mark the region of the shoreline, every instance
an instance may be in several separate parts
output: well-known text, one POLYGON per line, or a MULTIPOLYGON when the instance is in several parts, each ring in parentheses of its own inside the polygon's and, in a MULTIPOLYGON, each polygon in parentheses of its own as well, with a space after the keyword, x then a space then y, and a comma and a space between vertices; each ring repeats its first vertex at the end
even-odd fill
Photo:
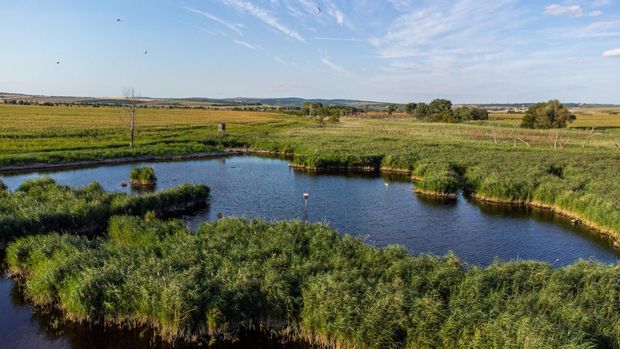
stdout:
POLYGON ((159 162, 164 161, 172 161, 195 160, 225 157, 230 156, 247 154, 246 152, 234 150, 211 153, 199 153, 184 155, 158 156, 138 156, 92 160, 86 160, 58 163, 34 163, 26 165, 17 165, 0 167, 0 174, 7 174, 35 171, 44 171, 74 169, 103 165, 113 165, 135 163, 149 161, 159 162))
MULTIPOLYGON (((294 153, 246 148, 228 148, 220 152, 165 156, 141 156, 79 161, 63 163, 36 163, 25 165, 0 167, 0 174, 28 172, 33 171, 45 171, 75 169, 103 165, 112 165, 134 163, 149 161, 159 162, 164 161, 179 161, 218 158, 239 155, 267 155, 283 157, 289 159, 293 157, 294 153)), ((484 203, 517 206, 524 206, 552 211, 554 213, 572 220, 600 234, 609 239, 614 249, 620 251, 620 233, 596 223, 584 217, 580 214, 554 205, 536 201, 516 200, 488 197, 463 188, 473 200, 484 203)), ((316 173, 346 171, 366 173, 395 173, 407 175, 411 175, 412 171, 408 169, 381 166, 377 168, 372 166, 357 166, 353 167, 341 166, 331 166, 324 168, 313 167, 289 162, 288 167, 295 169, 316 173)), ((414 189, 415 193, 427 197, 441 199, 457 199, 458 193, 439 193, 426 191, 419 189, 414 189)), ((422 177, 412 176, 412 181, 419 180, 422 177)))
POLYGON ((581 225, 601 235, 610 241, 614 250, 620 251, 620 238, 616 232, 611 229, 602 226, 586 218, 579 214, 554 205, 538 201, 516 200, 502 199, 489 197, 473 192, 469 192, 470 197, 476 201, 488 204, 506 205, 515 206, 530 207, 550 211, 556 214, 569 219, 575 225, 581 225))

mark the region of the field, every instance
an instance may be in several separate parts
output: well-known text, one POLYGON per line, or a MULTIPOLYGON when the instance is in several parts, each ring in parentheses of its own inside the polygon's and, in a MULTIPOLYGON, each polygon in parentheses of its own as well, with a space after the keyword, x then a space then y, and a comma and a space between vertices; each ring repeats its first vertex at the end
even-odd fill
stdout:
MULTIPOLYGON (((594 127, 602 129, 609 129, 620 128, 620 107, 611 107, 609 108, 577 108, 570 110, 577 116, 577 120, 567 126, 570 128, 590 128, 594 127)), ((496 113, 490 115, 490 118, 487 124, 510 125, 519 125, 524 114, 516 114, 496 113)))

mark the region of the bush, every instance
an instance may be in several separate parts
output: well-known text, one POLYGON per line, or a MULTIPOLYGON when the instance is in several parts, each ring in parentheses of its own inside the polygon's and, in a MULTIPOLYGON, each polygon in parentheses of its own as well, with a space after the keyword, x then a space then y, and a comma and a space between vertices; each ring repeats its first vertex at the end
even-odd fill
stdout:
POLYGON ((131 170, 130 177, 130 182, 132 186, 153 186, 156 184, 157 180, 154 169, 148 165, 147 167, 136 167, 131 170))
POLYGON ((415 190, 418 192, 423 193, 440 196, 455 196, 457 192, 462 186, 461 176, 456 167, 446 163, 440 163, 435 162, 431 163, 420 163, 414 170, 413 175, 416 180, 415 190))
POLYGON ((487 110, 481 108, 464 106, 466 107, 461 107, 454 110, 454 119, 459 121, 480 120, 488 120, 489 114, 487 110))
POLYGON ((557 100, 551 100, 545 103, 538 103, 529 107, 522 121, 521 127, 527 128, 538 129, 561 128, 565 128, 567 124, 576 120, 576 116, 573 114, 557 100))

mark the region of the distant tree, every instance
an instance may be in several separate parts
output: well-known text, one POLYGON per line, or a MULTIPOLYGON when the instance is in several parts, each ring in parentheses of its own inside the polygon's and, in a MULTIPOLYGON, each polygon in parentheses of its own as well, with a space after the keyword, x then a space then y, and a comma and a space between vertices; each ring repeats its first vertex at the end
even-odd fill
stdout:
POLYGON ((398 110, 398 106, 394 104, 389 104, 391 105, 388 105, 386 110, 387 110, 388 115, 391 116, 394 112, 398 110))
POLYGON ((538 103, 529 107, 522 121, 521 127, 526 128, 544 129, 555 128, 565 128, 567 124, 576 120, 576 116, 573 114, 557 100, 549 100, 551 101, 538 103))
POLYGON ((363 110, 366 115, 367 116, 368 116, 369 108, 370 108, 368 104, 366 104, 363 106, 363 110))
POLYGON ((450 113, 452 110, 452 102, 446 99, 434 99, 428 106, 430 110, 430 112, 433 116, 450 113))
POLYGON ((414 115, 414 112, 416 108, 417 104, 415 103, 407 103, 405 106, 405 112, 410 115, 414 115))
POLYGON ((416 119, 428 121, 430 115, 430 111, 429 106, 425 103, 418 103, 415 108, 414 111, 413 115, 416 119))
POLYGON ((489 114, 485 109, 474 107, 464 106, 466 107, 461 107, 454 110, 454 119, 458 121, 458 122, 472 120, 487 120, 489 114))
POLYGON ((137 114, 139 107, 138 102, 138 98, 133 87, 123 89, 123 95, 125 100, 120 117, 122 122, 128 126, 130 133, 130 139, 129 146, 132 147, 134 146, 135 132, 137 118, 137 114))

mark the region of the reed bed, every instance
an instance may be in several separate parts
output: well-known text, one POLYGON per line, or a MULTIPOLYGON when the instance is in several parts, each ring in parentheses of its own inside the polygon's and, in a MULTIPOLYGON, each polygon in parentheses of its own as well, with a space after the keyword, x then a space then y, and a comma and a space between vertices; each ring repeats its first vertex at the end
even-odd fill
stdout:
POLYGON ((209 194, 209 187, 202 185, 185 185, 155 193, 139 195, 131 195, 115 192, 106 192, 96 181, 83 188, 75 189, 56 183, 53 179, 45 177, 26 181, 14 192, 0 189, 0 241, 6 242, 16 237, 33 234, 45 233, 54 231, 89 234, 105 231, 111 216, 120 214, 141 215, 151 212, 160 216, 180 212, 200 206, 204 206, 209 194))
POLYGON ((8 247, 7 256, 10 275, 21 279, 25 296, 37 305, 59 307, 68 320, 134 328, 151 327, 165 340, 211 341, 232 340, 247 332, 263 331, 331 347, 348 348, 620 348, 620 268, 589 261, 558 269, 544 263, 524 261, 507 263, 497 262, 486 268, 465 266, 454 254, 438 257, 424 255, 412 256, 402 247, 375 248, 349 236, 342 237, 327 226, 296 221, 266 222, 227 218, 214 223, 204 223, 196 233, 189 233, 180 222, 120 216, 111 219, 107 237, 93 240, 77 236, 52 234, 21 238, 8 247))

